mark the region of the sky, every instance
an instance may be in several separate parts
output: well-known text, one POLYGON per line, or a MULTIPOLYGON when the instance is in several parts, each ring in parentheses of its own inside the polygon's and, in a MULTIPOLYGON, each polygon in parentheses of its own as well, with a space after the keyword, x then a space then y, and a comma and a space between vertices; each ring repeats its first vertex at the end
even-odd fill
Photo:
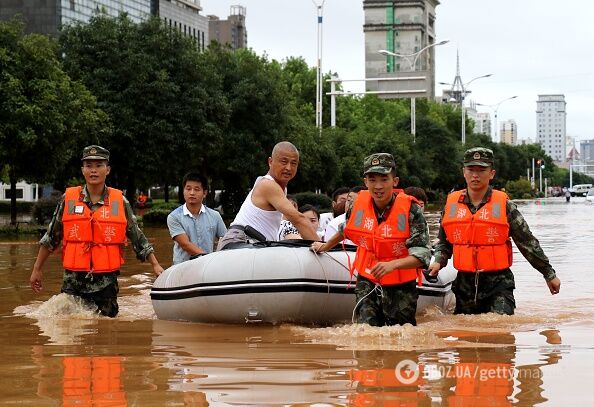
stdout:
MULTIPOLYGON (((456 74, 456 51, 460 56, 460 73, 464 84, 478 76, 489 74, 494 76, 474 81, 469 88, 472 93, 465 99, 488 105, 493 105, 509 97, 518 95, 516 99, 504 102, 498 107, 498 123, 512 118, 517 122, 519 139, 535 138, 536 118, 536 102, 539 94, 564 94, 567 105, 567 134, 577 140, 594 139, 594 10, 594 0, 569 0, 562 2, 551 0, 442 0, 436 11, 436 42, 447 39, 450 43, 436 47, 436 82, 452 82, 456 74)), ((229 14, 230 5, 239 4, 246 7, 246 23, 248 35, 248 46, 257 53, 281 61, 290 56, 301 56, 312 66, 316 65, 317 45, 317 13, 314 3, 321 4, 322 0, 201 0, 204 15, 215 14, 223 18, 229 14)), ((323 54, 323 72, 337 72, 342 79, 363 79, 365 71, 363 22, 364 18, 362 0, 324 0, 323 54)), ((345 82, 344 90, 363 91, 363 82, 345 82)), ((494 113, 492 109, 477 106, 478 111, 494 113)), ((436 91, 439 96, 445 86, 438 85, 436 91)))

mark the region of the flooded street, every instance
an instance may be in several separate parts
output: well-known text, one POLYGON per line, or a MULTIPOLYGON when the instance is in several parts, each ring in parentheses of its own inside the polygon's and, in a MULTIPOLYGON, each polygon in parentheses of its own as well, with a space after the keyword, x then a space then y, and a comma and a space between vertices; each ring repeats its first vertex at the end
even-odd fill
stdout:
MULTIPOLYGON (((44 270, 44 291, 35 297, 27 283, 38 248, 36 240, 0 241, 0 285, 1 299, 0 363, 5 379, 0 394, 0 405, 37 406, 189 406, 212 405, 315 405, 480 406, 584 405, 594 374, 594 279, 589 254, 594 248, 594 206, 577 197, 568 205, 562 197, 517 203, 562 281, 560 295, 551 296, 541 275, 514 249, 516 315, 454 316, 431 310, 418 318, 418 326, 373 328, 368 326, 348 325, 321 328, 289 325, 213 325, 156 320, 148 293, 154 278, 149 264, 137 262, 131 248, 126 248, 126 261, 120 277, 120 314, 115 320, 97 316, 65 295, 59 295, 62 273, 59 255, 50 257, 44 270)), ((166 229, 146 228, 145 233, 155 246, 157 257, 163 266, 170 266, 172 245, 166 229)), ((432 235, 436 233, 438 214, 430 212, 428 219, 432 235)))

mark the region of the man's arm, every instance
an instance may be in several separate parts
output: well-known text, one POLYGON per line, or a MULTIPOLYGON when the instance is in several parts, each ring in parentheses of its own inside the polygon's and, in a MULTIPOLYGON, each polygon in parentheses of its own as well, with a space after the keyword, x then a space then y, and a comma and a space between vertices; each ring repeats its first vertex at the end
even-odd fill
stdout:
POLYGON ((133 249, 135 252, 138 259, 143 262, 148 260, 151 263, 153 271, 156 275, 162 274, 163 270, 153 253, 154 249, 138 226, 136 219, 130 204, 124 196, 124 204, 126 219, 127 219, 126 234, 127 238, 131 241, 133 249))
POLYGON ((35 293, 39 293, 42 289, 42 283, 43 267, 47 259, 51 253, 46 247, 41 245, 35 262, 33 268, 30 278, 30 285, 32 289, 35 293))
POLYGON ((171 236, 174 241, 187 253, 191 256, 197 254, 201 254, 207 252, 191 241, 182 224, 178 216, 176 216, 176 210, 175 210, 167 216, 167 225, 171 236))
POLYGON ((287 199, 279 185, 274 182, 260 182, 258 194, 260 197, 264 196, 269 204, 284 215, 286 219, 290 221, 298 230, 303 239, 317 241, 319 238, 313 226, 307 217, 294 208, 293 204, 287 199))
POLYGON ((42 289, 42 278, 44 265, 47 259, 54 250, 60 245, 63 234, 63 226, 61 221, 64 205, 64 196, 62 196, 55 209, 48 227, 48 229, 40 241, 40 246, 36 260, 34 264, 30 278, 30 286, 34 292, 39 293, 42 289))
POLYGON ((184 233, 174 236, 173 239, 181 248, 191 256, 197 254, 202 254, 207 252, 201 248, 190 241, 189 237, 184 233))
POLYGON ((510 235, 520 252, 533 267, 542 274, 552 294, 557 294, 560 289, 560 281, 543 250, 538 240, 532 233, 527 223, 513 202, 508 201, 506 206, 508 222, 510 226, 510 235))
POLYGON ((309 249, 315 253, 320 253, 328 251, 334 247, 344 239, 343 231, 339 231, 331 237, 325 242, 318 242, 320 241, 313 242, 309 249))

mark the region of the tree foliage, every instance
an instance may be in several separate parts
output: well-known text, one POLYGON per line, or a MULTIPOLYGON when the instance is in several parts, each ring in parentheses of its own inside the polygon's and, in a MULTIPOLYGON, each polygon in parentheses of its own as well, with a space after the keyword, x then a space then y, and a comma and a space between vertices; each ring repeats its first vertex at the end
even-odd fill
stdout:
POLYGON ((54 176, 73 155, 79 153, 75 148, 77 140, 85 138, 87 134, 109 134, 110 129, 107 116, 97 108, 95 99, 82 83, 74 81, 63 71, 61 63, 56 54, 56 44, 48 37, 36 34, 24 35, 22 22, 14 20, 7 23, 0 23, 0 168, 6 168, 11 186, 11 223, 16 224, 16 182, 21 179, 40 183, 53 181, 54 176))
MULTIPOLYGON (((316 71, 301 58, 291 57, 279 62, 249 50, 234 50, 216 45, 202 52, 192 40, 167 27, 157 17, 136 25, 124 15, 117 18, 97 15, 89 23, 68 26, 61 32, 59 49, 49 39, 39 36, 24 36, 18 23, 3 24, 0 33, 0 144, 0 166, 10 178, 10 170, 31 181, 51 181, 62 187, 79 176, 79 152, 85 144, 98 143, 110 148, 112 169, 109 181, 114 186, 126 189, 128 198, 133 200, 136 190, 156 186, 178 185, 184 173, 193 168, 203 173, 211 180, 211 190, 222 190, 223 206, 228 214, 236 212, 256 177, 267 172, 267 159, 275 143, 284 140, 292 141, 300 150, 300 166, 297 177, 289 184, 290 192, 320 191, 327 194, 340 186, 352 186, 362 184, 362 160, 374 151, 394 154, 401 187, 422 186, 434 197, 464 186, 461 168, 464 149, 477 146, 489 147, 495 151, 495 186, 500 187, 525 176, 534 159, 544 159, 542 175, 557 185, 569 185, 569 172, 556 166, 538 145, 515 146, 493 143, 485 134, 473 134, 471 121, 466 122, 466 145, 460 142, 461 115, 459 108, 425 99, 416 99, 416 140, 410 135, 410 100, 381 100, 374 96, 337 96, 337 127, 329 127, 330 116, 329 103, 324 103, 324 129, 315 127, 316 71)), ((324 96, 330 89, 330 73, 325 73, 324 96)), ((592 182, 587 178, 574 174, 574 182, 592 182)), ((523 182, 509 185, 525 189, 523 182)))
POLYGON ((112 167, 111 182, 116 186, 126 189, 128 198, 133 200, 136 187, 145 188, 153 184, 177 184, 182 166, 206 167, 206 155, 202 152, 214 150, 220 145, 229 116, 229 109, 222 93, 217 73, 205 64, 193 41, 165 27, 157 17, 136 25, 125 14, 116 19, 100 15, 92 18, 88 24, 78 24, 65 28, 60 38, 65 67, 71 76, 82 81, 97 97, 102 107, 110 116, 114 125, 114 132, 96 141, 109 147, 112 152, 112 167))

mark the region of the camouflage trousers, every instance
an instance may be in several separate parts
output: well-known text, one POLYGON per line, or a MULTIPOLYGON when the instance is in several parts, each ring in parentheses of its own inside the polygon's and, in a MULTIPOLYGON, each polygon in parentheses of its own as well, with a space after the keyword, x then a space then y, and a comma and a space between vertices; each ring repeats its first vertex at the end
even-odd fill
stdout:
POLYGON ((357 303, 356 312, 356 321, 359 323, 366 323, 372 326, 396 325, 397 324, 402 325, 408 323, 416 326, 416 312, 418 293, 416 286, 416 281, 397 285, 385 286, 379 286, 364 277, 358 276, 355 290, 357 303))
POLYGON ((479 273, 459 272, 452 286, 452 290, 455 294, 456 300, 455 314, 478 314, 492 312, 500 314, 510 315, 514 315, 515 303, 513 292, 515 285, 513 274, 510 269, 494 272, 483 272, 479 273))
POLYGON ((79 297, 89 304, 97 306, 97 312, 108 317, 115 317, 119 311, 119 307, 117 301, 117 296, 119 289, 117 278, 119 271, 107 273, 100 273, 90 274, 86 272, 75 272, 68 270, 64 270, 62 292, 71 295, 79 297))

